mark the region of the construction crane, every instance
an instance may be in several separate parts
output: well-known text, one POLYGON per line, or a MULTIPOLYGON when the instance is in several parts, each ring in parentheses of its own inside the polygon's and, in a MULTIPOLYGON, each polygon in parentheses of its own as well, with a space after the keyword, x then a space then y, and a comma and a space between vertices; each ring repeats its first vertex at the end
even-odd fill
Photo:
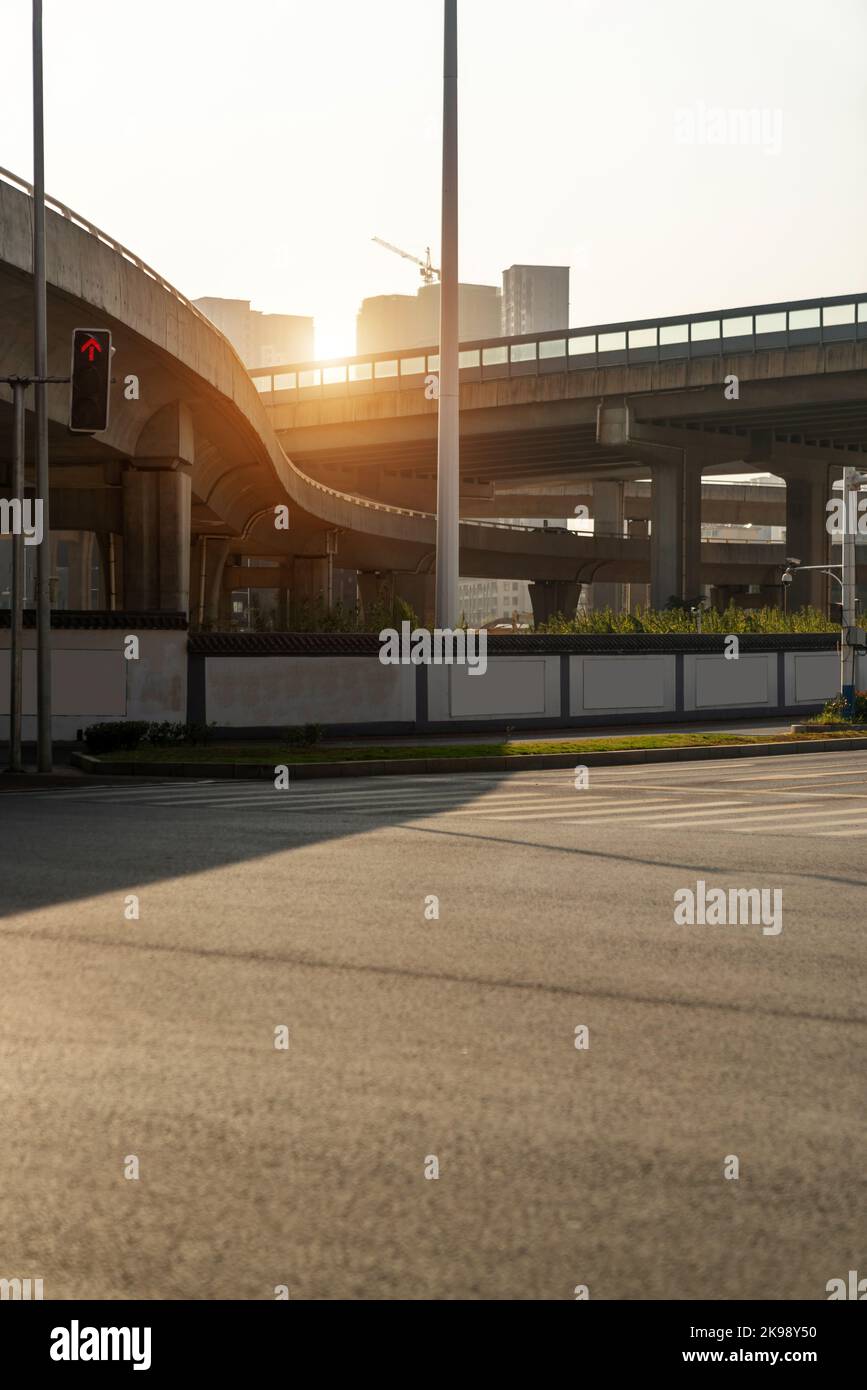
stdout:
POLYGON ((423 260, 412 254, 376 236, 371 239, 381 246, 403 258, 411 261, 420 267, 420 276, 426 284, 431 284, 435 278, 440 279, 440 270, 432 266, 430 248, 426 247, 426 258, 423 260))

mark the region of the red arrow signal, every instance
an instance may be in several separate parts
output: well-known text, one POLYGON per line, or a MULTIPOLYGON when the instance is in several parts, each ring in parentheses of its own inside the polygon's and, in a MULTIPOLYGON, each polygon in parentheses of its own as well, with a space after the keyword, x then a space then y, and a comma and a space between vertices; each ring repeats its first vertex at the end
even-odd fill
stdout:
POLYGON ((102 346, 91 336, 81 345, 80 350, 82 354, 87 351, 89 354, 88 358, 89 362, 93 362, 94 358, 94 351, 102 353, 102 346))
POLYGON ((91 329, 82 327, 73 330, 71 359, 69 428, 72 433, 91 434, 104 432, 108 427, 112 353, 111 332, 107 329, 91 329))

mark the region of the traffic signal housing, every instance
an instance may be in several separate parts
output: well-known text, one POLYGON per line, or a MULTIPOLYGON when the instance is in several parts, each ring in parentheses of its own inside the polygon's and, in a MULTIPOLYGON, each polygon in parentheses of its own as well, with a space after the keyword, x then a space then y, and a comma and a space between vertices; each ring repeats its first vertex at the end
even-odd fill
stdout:
POLYGON ((73 330, 69 428, 71 432, 93 434, 107 429, 109 417, 109 397, 111 373, 111 331, 103 329, 80 329, 73 330))

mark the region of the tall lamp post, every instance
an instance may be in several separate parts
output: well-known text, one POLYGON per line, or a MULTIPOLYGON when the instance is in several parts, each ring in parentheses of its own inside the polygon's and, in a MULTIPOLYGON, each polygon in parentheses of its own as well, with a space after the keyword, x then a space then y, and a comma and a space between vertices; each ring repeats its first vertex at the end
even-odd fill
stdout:
MULTIPOLYGON (((819 570, 831 580, 835 580, 842 592, 841 647, 841 695, 846 704, 846 713, 852 713, 854 688, 854 675, 850 689, 850 695, 846 694, 846 675, 849 652, 848 637, 850 628, 846 622, 846 586, 839 574, 835 574, 835 570, 843 569, 839 564, 803 564, 798 560, 786 560, 786 566, 780 581, 786 593, 796 575, 805 570, 819 570)), ((854 672, 854 657, 858 648, 852 648, 852 669, 854 672)))
POLYGON ((443 128, 442 133, 442 217, 440 315, 436 557, 436 625, 442 628, 452 627, 458 618, 459 531, 459 333, 458 310, 458 127, 457 104, 457 0, 444 0, 443 128))
POLYGON ((832 577, 841 587, 840 691, 846 715, 851 718, 854 713, 857 653, 865 650, 862 631, 858 626, 857 603, 857 576, 855 538, 857 531, 857 494, 862 483, 867 483, 867 476, 848 466, 843 471, 843 502, 842 557, 840 565, 818 565, 802 566, 799 560, 788 558, 781 580, 786 590, 800 571, 818 570, 832 577))
POLYGON ((867 482, 867 476, 853 467, 844 467, 843 475, 844 522, 842 540, 842 583, 841 692, 849 717, 854 714, 857 651, 864 648, 859 643, 860 634, 857 624, 857 589, 856 538, 858 523, 857 495, 862 483, 867 482))
POLYGON ((39 772, 50 772, 52 767, 51 692, 51 561, 47 403, 45 379, 47 375, 47 317, 46 296, 42 25, 42 0, 32 0, 33 123, 34 172, 33 185, 34 378, 35 384, 36 498, 42 500, 43 536, 37 553, 36 638, 37 691, 37 767, 39 772))

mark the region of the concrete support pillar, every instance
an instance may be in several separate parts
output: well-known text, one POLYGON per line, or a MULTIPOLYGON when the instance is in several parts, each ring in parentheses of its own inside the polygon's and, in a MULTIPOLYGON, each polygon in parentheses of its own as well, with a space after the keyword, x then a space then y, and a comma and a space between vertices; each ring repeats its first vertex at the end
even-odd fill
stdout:
POLYGON ((200 535, 192 549, 190 572, 190 627, 196 630, 217 630, 220 625, 220 605, 223 580, 227 557, 233 541, 219 537, 200 535))
POLYGON ((701 468, 685 455, 683 459, 651 464, 651 601, 654 608, 664 608, 671 599, 694 600, 700 596, 701 494, 701 468))
POLYGON ((130 610, 189 611, 191 488, 190 471, 178 460, 148 460, 125 470, 123 478, 124 554, 124 604, 130 610))
POLYGON ((295 556, 293 564, 292 604, 315 606, 321 602, 328 610, 332 605, 332 575, 333 555, 311 557, 295 556))
POLYGON ((761 585, 753 596, 756 607, 777 607, 781 606, 781 585, 761 585))
MULTIPOLYGON (((624 528, 624 483, 616 481, 593 481, 593 510, 594 534, 623 536, 624 528)), ((594 582, 590 585, 592 606, 594 610, 609 608, 616 612, 622 611, 624 600, 624 585, 612 582, 594 582)))
POLYGON ((207 561, 207 552, 204 536, 199 536, 191 540, 189 552, 189 620, 190 630, 197 630, 199 626, 199 616, 202 582, 202 570, 207 561))
POLYGON ((436 589, 434 574, 395 572, 393 576, 395 597, 404 601, 413 609, 421 626, 433 627, 435 623, 436 589))
POLYGON ((179 467, 168 471, 162 471, 157 474, 158 484, 159 568, 159 608, 163 610, 189 612, 189 557, 191 514, 191 475, 188 469, 179 467))
POLYGON ((158 529, 157 512, 158 500, 155 474, 129 469, 123 473, 124 560, 124 606, 129 611, 149 610, 157 607, 158 579, 158 529))
POLYGON ((537 626, 548 621, 559 613, 570 620, 574 617, 581 594, 581 583, 577 581, 553 580, 543 580, 530 583, 529 587, 534 623, 537 626))
MULTIPOLYGON (((829 466, 822 464, 780 474, 786 482, 786 555, 800 560, 802 565, 825 564, 829 561, 826 504, 831 496, 829 466)), ((811 571, 797 576, 790 587, 788 601, 791 611, 810 604, 827 613, 829 598, 829 582, 836 598, 840 588, 819 571, 811 571)), ((835 554, 832 558, 839 562, 839 555, 835 554)))
MULTIPOLYGON (((711 588, 711 606, 722 613, 733 601, 738 607, 737 598, 747 593, 749 586, 734 584, 730 585, 716 585, 711 588)), ((777 600, 779 602, 779 590, 777 600)))

